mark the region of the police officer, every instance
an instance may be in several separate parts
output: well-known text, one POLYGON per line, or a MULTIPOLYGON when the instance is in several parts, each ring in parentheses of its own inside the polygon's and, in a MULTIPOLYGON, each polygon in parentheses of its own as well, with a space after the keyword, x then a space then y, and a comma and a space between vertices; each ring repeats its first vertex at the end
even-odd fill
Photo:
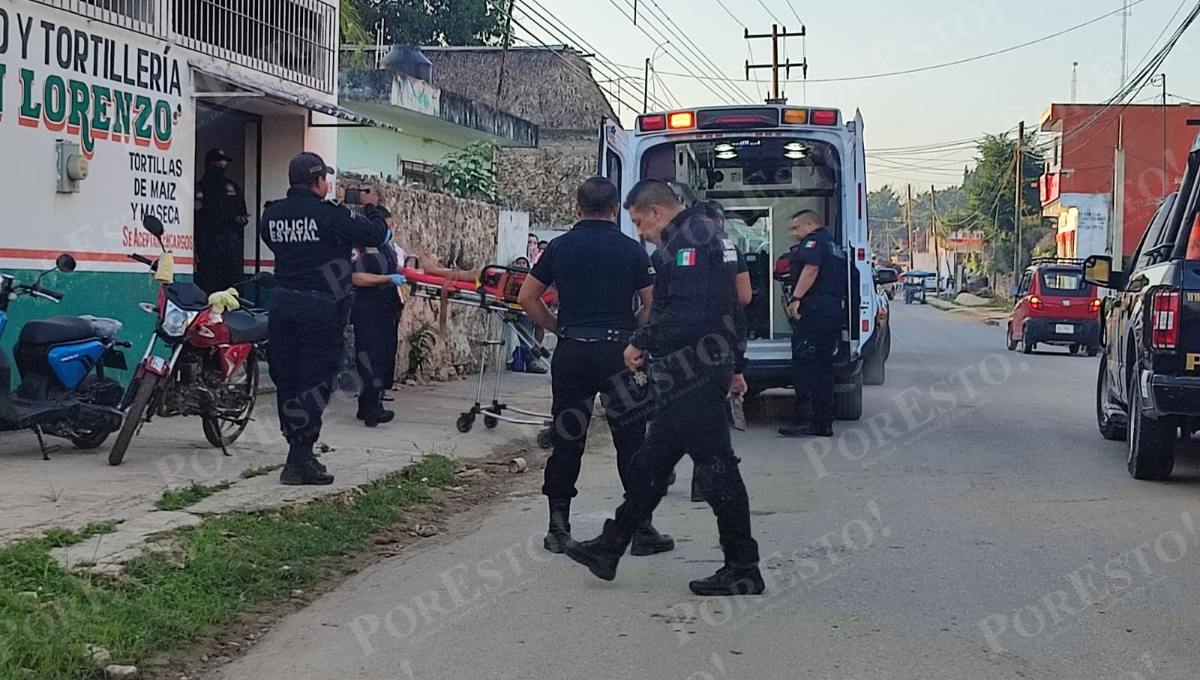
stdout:
POLYGON ((791 219, 791 230, 798 243, 790 255, 790 275, 794 284, 788 304, 788 313, 792 324, 793 380, 796 393, 793 414, 793 424, 780 428, 779 433, 786 437, 833 437, 834 354, 840 334, 840 323, 847 286, 846 260, 838 254, 832 235, 814 210, 802 210, 791 219), (807 417, 806 405, 811 405, 811 419, 807 417))
POLYGON ((637 370, 648 363, 654 404, 644 444, 634 458, 625 499, 598 538, 580 543, 568 540, 566 554, 604 580, 614 580, 617 564, 632 541, 632 536, 664 497, 670 473, 685 453, 692 458, 704 495, 715 514, 726 564, 712 576, 688 584, 696 595, 713 596, 763 593, 764 585, 758 565, 758 545, 752 536, 748 496, 731 443, 726 404, 734 377, 735 345, 741 340, 733 323, 737 266, 736 250, 702 208, 685 209, 667 182, 645 179, 632 189, 625 204, 641 236, 658 245, 652 261, 657 272, 650 323, 636 333, 625 353, 627 366, 637 370))
POLYGON ((196 186, 195 203, 195 244, 196 264, 195 273, 196 285, 208 293, 226 290, 243 279, 244 228, 249 222, 244 196, 240 187, 225 175, 232 159, 219 149, 212 149, 206 155, 206 171, 196 186))
MULTIPOLYGON (((556 334, 560 340, 552 360, 552 431, 553 451, 546 464, 543 494, 548 497, 550 524, 543 546, 551 552, 561 553, 570 531, 569 515, 596 396, 600 394, 617 453, 618 473, 627 492, 631 487, 633 458, 644 441, 647 405, 644 386, 638 384, 625 365, 623 351, 638 327, 647 323, 655 276, 649 258, 641 244, 623 234, 615 222, 621 208, 619 192, 613 182, 598 177, 586 181, 578 188, 576 212, 580 219, 573 229, 550 242, 523 285, 518 301, 536 324, 556 334), (559 313, 557 319, 541 299, 552 284, 558 288, 559 313), (635 300, 641 299, 641 310, 635 314, 635 300)), ((654 530, 648 514, 632 529, 633 555, 651 555, 674 549, 674 540, 654 530)))
POLYGON ((376 196, 371 190, 363 190, 364 217, 356 217, 347 207, 323 200, 330 187, 328 176, 334 172, 318 155, 307 152, 297 155, 288 166, 291 187, 285 199, 273 203, 264 212, 260 225, 261 237, 275 255, 276 295, 270 311, 269 344, 269 369, 275 385, 282 431, 289 444, 288 459, 279 479, 286 485, 329 485, 335 480, 314 457, 312 449, 321 432, 322 414, 328 402, 343 351, 343 329, 349 318, 352 304, 351 246, 384 248, 391 237, 376 196))
MULTIPOLYGON (((396 251, 388 243, 381 247, 356 247, 352 249, 354 297, 351 319, 354 329, 357 370, 361 383, 358 400, 357 418, 371 428, 393 421, 395 413, 383 407, 383 393, 393 385, 398 344, 398 320, 401 304, 397 288, 406 281, 399 273, 400 267, 396 251)), ((378 208, 385 219, 390 217, 385 208, 378 208)))

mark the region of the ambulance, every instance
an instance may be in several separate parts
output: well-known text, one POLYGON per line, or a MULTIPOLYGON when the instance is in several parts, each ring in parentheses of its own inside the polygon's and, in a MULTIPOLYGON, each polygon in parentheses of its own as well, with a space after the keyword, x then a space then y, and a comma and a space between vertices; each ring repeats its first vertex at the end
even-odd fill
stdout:
MULTIPOLYGON (((834 236, 847 270, 844 315, 836 356, 835 416, 841 421, 861 418, 864 373, 868 383, 879 384, 891 342, 884 304, 877 292, 875 279, 868 235, 867 193, 862 116, 846 121, 837 109, 777 104, 696 108, 639 115, 632 131, 624 130, 618 121, 603 120, 598 155, 599 173, 616 183, 623 197, 638 180, 656 178, 671 182, 686 203, 715 199, 725 208, 727 230, 746 255, 755 294, 747 310, 748 329, 747 378, 753 395, 769 389, 791 388, 791 329, 784 301, 787 293, 775 275, 778 262, 796 245, 790 234, 790 218, 801 210, 816 210, 834 236)), ((638 238, 628 214, 623 211, 621 228, 625 234, 638 238)))

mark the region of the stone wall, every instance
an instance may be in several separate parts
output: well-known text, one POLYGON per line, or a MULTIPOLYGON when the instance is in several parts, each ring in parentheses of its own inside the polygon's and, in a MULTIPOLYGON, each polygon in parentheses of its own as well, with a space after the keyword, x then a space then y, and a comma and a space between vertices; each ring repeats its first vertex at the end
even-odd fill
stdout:
MULTIPOLYGON (((465 200, 408 186, 365 181, 360 178, 342 177, 340 185, 346 187, 375 186, 383 198, 380 204, 392 213, 395 226, 393 241, 408 254, 423 258, 430 253, 444 266, 457 269, 470 269, 491 264, 495 254, 500 207, 482 202, 465 200)), ((408 372, 409 338, 415 328, 427 321, 438 327, 444 327, 445 333, 439 331, 431 365, 426 369, 425 378, 446 381, 478 370, 480 350, 471 348, 468 338, 480 332, 484 317, 483 313, 461 305, 449 305, 447 318, 443 321, 439 302, 413 298, 405 291, 407 304, 401 324, 397 368, 398 377, 408 372)), ((352 338, 350 334, 344 372, 354 373, 352 338)))
POLYGON ((582 182, 596 173, 598 146, 597 133, 552 131, 543 129, 538 149, 502 149, 497 166, 498 187, 503 197, 531 215, 531 226, 535 229, 563 229, 575 223, 576 217, 574 208, 576 190, 582 182))

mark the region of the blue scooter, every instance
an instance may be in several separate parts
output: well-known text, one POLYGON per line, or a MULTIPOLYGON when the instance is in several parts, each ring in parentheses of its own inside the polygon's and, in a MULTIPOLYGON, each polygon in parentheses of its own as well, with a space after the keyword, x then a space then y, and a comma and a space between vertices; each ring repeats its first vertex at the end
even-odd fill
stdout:
MULTIPOLYGON (((11 383, 11 369, 7 356, 0 350, 0 432, 31 430, 36 434, 44 459, 61 447, 47 447, 45 435, 66 439, 82 450, 97 449, 123 422, 120 406, 124 391, 117 381, 105 375, 105 369, 128 370, 122 348, 132 347, 116 338, 123 325, 119 321, 87 316, 79 317, 59 316, 25 323, 14 350, 15 363, 20 375, 20 383, 14 392, 11 383)), ((9 304, 24 295, 59 302, 64 296, 41 285, 43 278, 53 272, 72 273, 76 266, 75 258, 65 254, 57 259, 55 268, 43 273, 30 285, 18 284, 12 275, 0 274, 0 336, 5 331, 9 304)))

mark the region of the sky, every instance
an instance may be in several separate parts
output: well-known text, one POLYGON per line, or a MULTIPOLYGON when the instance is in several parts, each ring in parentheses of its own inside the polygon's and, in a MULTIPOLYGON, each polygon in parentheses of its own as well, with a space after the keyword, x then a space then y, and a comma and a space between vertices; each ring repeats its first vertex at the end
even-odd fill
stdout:
MULTIPOLYGON (((857 107, 863 113, 870 186, 938 188, 961 183, 963 169, 975 155, 970 149, 917 156, 879 150, 954 142, 1015 129, 1019 120, 1034 128, 1051 103, 1069 101, 1073 62, 1078 62, 1077 102, 1102 102, 1119 89, 1121 80, 1122 0, 663 0, 638 0, 638 27, 631 22, 633 0, 518 0, 514 32, 526 44, 567 44, 597 56, 592 59, 598 81, 620 81, 618 112, 628 129, 641 107, 644 60, 655 52, 650 98, 684 106, 761 102, 769 89, 770 70, 752 71, 750 77, 763 83, 746 82, 745 63, 770 64, 771 40, 746 40, 743 33, 769 34, 774 22, 797 34, 802 24, 807 35, 781 41, 781 61, 809 62, 807 85, 799 68, 783 86, 790 103, 840 108, 849 119, 857 107), (1116 13, 1077 30, 1005 54, 920 73, 863 80, 820 82, 939 65, 1021 45, 1112 13, 1116 13), (697 80, 696 73, 707 73, 713 80, 697 80)), ((1127 73, 1165 42, 1194 4, 1193 0, 1129 0, 1127 73)), ((1182 40, 1161 69, 1167 76, 1168 103, 1200 99, 1200 20, 1182 40)), ((1135 101, 1161 102, 1161 88, 1147 85, 1135 101)), ((605 84, 617 94, 617 83, 605 84)))

